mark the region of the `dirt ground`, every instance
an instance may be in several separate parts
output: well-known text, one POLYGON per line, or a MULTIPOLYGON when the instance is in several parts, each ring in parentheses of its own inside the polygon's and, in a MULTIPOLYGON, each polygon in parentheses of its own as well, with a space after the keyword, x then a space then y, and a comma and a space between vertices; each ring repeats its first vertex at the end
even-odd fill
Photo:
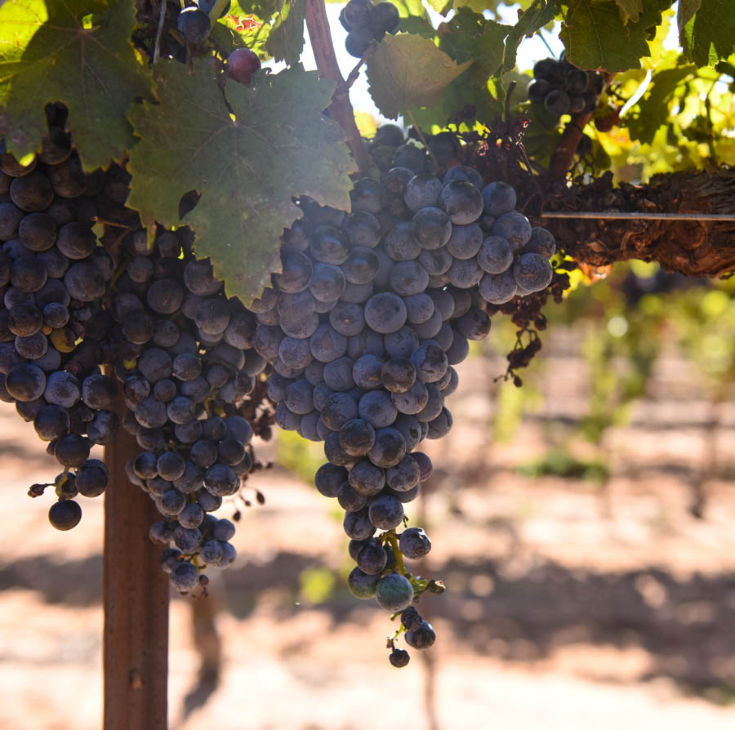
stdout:
MULTIPOLYGON (((461 389, 451 398, 456 427, 447 439, 431 444, 431 454, 439 468, 420 507, 416 507, 433 540, 433 551, 418 572, 444 578, 449 592, 422 603, 440 635, 435 647, 399 671, 388 666, 384 640, 391 624, 380 609, 350 597, 344 586, 346 542, 332 504, 290 473, 278 468, 256 475, 267 505, 247 511, 234 542, 241 556, 236 565, 213 580, 209 604, 197 606, 200 620, 210 607, 217 633, 203 631, 205 645, 222 641, 222 673, 200 680, 190 601, 175 598, 171 607, 170 730, 371 730, 379 726, 431 730, 509 728, 554 730, 644 728, 730 730, 735 722, 735 510, 733 438, 735 409, 725 409, 717 437, 718 462, 713 466, 707 400, 686 363, 669 356, 659 366, 649 397, 637 405, 631 426, 609 432, 605 445, 613 476, 605 487, 577 479, 521 476, 517 467, 539 457, 584 410, 584 371, 572 345, 563 340, 547 343, 542 370, 544 402, 509 444, 493 444, 487 426, 493 415, 495 386, 487 384, 501 363, 475 357, 461 367, 461 389), (709 475, 704 520, 693 517, 689 508, 702 473, 709 475)), ((53 476, 54 465, 27 425, 5 404, 0 411, 0 455, 3 471, 3 549, 0 554, 0 724, 2 730, 92 730, 101 726, 101 500, 85 501, 83 523, 70 533, 57 533, 46 522, 49 499, 28 499, 27 485, 53 476)), ((260 449, 262 459, 273 456, 273 443, 260 449)))

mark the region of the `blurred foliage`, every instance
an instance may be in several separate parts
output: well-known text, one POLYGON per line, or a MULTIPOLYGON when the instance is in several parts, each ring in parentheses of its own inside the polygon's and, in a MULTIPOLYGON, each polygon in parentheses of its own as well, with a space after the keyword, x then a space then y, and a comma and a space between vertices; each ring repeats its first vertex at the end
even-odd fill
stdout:
MULTIPOLYGON (((713 401, 723 400, 731 393, 735 377, 735 280, 712 281, 663 272, 657 264, 635 261, 616 265, 604 281, 592 283, 578 275, 573 289, 564 302, 546 307, 549 326, 547 338, 568 330, 576 335, 569 342, 579 342, 579 353, 585 362, 586 413, 571 429, 553 420, 546 432, 550 450, 542 459, 524 464, 521 472, 529 476, 551 475, 603 482, 609 475, 606 436, 610 429, 629 425, 635 405, 645 396, 660 357, 663 353, 679 355, 690 365, 696 381, 693 385, 713 401), (575 444, 580 438, 592 446, 598 456, 579 458, 574 455, 575 444)), ((539 409, 542 392, 554 381, 550 363, 544 362, 543 352, 524 373, 524 388, 514 388, 509 383, 499 386, 493 418, 494 441, 501 443, 512 440, 525 414, 539 409)), ((512 341, 514 327, 506 320, 495 318, 493 326, 492 348, 503 353, 512 341)))
POLYGON ((315 471, 325 462, 322 444, 309 441, 292 431, 287 431, 279 429, 277 434, 276 447, 276 460, 279 465, 294 473, 308 483, 312 483, 315 471))
POLYGON ((603 484, 610 477, 610 469, 608 464, 600 459, 579 459, 571 455, 566 448, 551 448, 543 458, 527 462, 519 466, 518 473, 530 478, 537 478, 543 476, 551 476, 568 479, 574 479, 586 481, 596 484, 603 484))
POLYGON ((337 581, 334 571, 324 567, 305 568, 301 573, 299 577, 300 587, 299 594, 307 602, 313 604, 320 604, 325 602, 330 599, 335 588, 337 581))

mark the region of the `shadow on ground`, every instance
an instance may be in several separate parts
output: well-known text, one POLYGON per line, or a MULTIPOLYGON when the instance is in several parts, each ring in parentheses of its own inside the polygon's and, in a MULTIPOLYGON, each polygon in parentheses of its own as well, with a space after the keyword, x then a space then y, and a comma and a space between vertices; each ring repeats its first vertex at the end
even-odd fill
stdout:
MULTIPOLYGON (((650 658, 648 670, 634 679, 670 678, 685 692, 701 693, 716 701, 730 700, 735 682, 735 573, 697 574, 682 580, 663 570, 653 568, 607 573, 566 567, 549 560, 538 561, 520 575, 509 571, 506 561, 493 560, 474 562, 451 560, 433 571, 444 578, 450 590, 441 598, 430 597, 426 612, 451 622, 453 641, 463 648, 512 663, 536 662, 552 656, 557 649, 572 645, 608 646, 621 649, 635 647, 644 650, 650 658)), ((219 607, 244 620, 252 613, 265 590, 278 595, 274 617, 285 621, 296 617, 303 609, 303 599, 297 594, 302 571, 319 565, 318 560, 282 551, 267 561, 242 565, 223 574, 219 607)), ((0 566, 0 591, 21 588, 39 592, 47 602, 81 606, 100 601, 102 557, 97 555, 80 560, 57 562, 45 555, 0 566)), ((357 621, 365 605, 348 595, 340 576, 334 573, 336 587, 325 602, 311 608, 328 613, 334 625, 357 621)), ((320 638, 301 637, 307 644, 320 638)))

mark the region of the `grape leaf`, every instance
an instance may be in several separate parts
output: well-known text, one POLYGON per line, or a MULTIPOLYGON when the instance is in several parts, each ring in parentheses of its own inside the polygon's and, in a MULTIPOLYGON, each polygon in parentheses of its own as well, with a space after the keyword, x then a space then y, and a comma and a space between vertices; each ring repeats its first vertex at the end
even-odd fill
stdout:
POLYGON ((412 16, 426 18, 428 17, 427 12, 423 5, 422 0, 391 0, 392 4, 395 5, 399 12, 400 17, 404 18, 412 16))
POLYGON ((404 18, 400 18, 399 26, 399 30, 405 33, 419 35, 426 38, 434 39, 436 35, 436 30, 427 18, 412 16, 408 16, 404 18))
POLYGON ((277 19, 270 31, 269 37, 265 47, 267 52, 277 61, 284 61, 290 66, 297 64, 303 51, 304 39, 305 0, 292 0, 288 2, 284 2, 277 19))
POLYGON ((503 41, 510 27, 501 25, 489 20, 465 7, 460 7, 451 20, 440 25, 438 31, 439 47, 458 63, 474 60, 473 64, 448 85, 437 103, 424 110, 413 110, 414 117, 421 126, 428 128, 435 124, 445 126, 449 120, 455 121, 477 119, 488 124, 499 114, 497 102, 488 90, 488 79, 499 70, 503 55, 503 41))
POLYGON ((643 0, 615 0, 616 3, 620 11, 624 25, 631 21, 638 21, 643 10, 643 0))
POLYGON ((685 45, 684 30, 686 26, 701 6, 702 0, 679 0, 677 12, 677 22, 680 38, 680 44, 682 47, 685 45))
POLYGON ((260 293, 270 273, 279 269, 278 247, 282 230, 302 215, 292 198, 306 194, 321 204, 349 209, 350 173, 356 170, 337 124, 320 114, 330 102, 334 84, 319 79, 317 73, 294 69, 275 74, 256 73, 249 87, 227 80, 223 93, 205 58, 198 60, 191 73, 184 65, 162 61, 153 69, 159 89, 159 104, 141 104, 130 111, 139 143, 133 148, 128 167, 133 176, 128 204, 140 211, 146 223, 155 220, 169 226, 180 224, 178 203, 183 194, 195 190, 201 195, 195 207, 182 220, 194 229, 196 254, 211 257, 216 274, 223 279, 228 293, 249 301, 260 293))
POLYGON ((483 75, 485 80, 497 72, 503 60, 503 41, 512 27, 489 20, 465 7, 461 7, 452 19, 444 24, 443 30, 440 34, 440 48, 458 63, 474 59, 473 67, 469 73, 483 75))
POLYGON ((8 150, 20 159, 39 150, 46 127, 44 108, 47 103, 59 100, 69 108, 69 125, 85 169, 90 170, 109 164, 110 160, 120 160, 134 141, 131 126, 124 115, 136 97, 151 97, 151 78, 138 61, 129 39, 135 18, 134 4, 123 0, 68 0, 64 2, 44 2, 40 0, 14 0, 0 5, 0 134, 4 135, 8 150))
MULTIPOLYGON (((489 11, 497 17, 498 15, 498 6, 503 5, 512 5, 517 3, 509 2, 504 2, 504 0, 449 0, 449 7, 457 10, 461 7, 465 7, 477 13, 481 14, 486 11, 489 11)), ((528 0, 525 0, 521 5, 529 5, 528 0)))
POLYGON ((714 65, 719 59, 726 58, 732 53, 735 46, 735 12, 731 0, 702 0, 701 4, 695 15, 684 25, 684 31, 681 39, 686 55, 699 66, 714 65))
POLYGON ((477 120, 489 126, 494 119, 502 116, 503 107, 490 92, 487 82, 478 86, 477 81, 466 72, 448 85, 439 102, 428 107, 411 109, 412 118, 422 129, 430 129, 434 124, 443 127, 449 122, 456 124, 464 122, 469 124, 472 120, 477 120))
POLYGON ((632 139, 651 144, 657 131, 661 126, 670 122, 669 104, 677 88, 685 79, 696 71, 696 67, 690 63, 675 68, 665 69, 654 75, 645 96, 640 101, 638 105, 638 113, 631 116, 628 122, 628 128, 632 139))
POLYGON ((509 31, 506 39, 502 69, 505 73, 515 67, 517 50, 524 37, 531 36, 548 23, 552 21, 560 9, 557 0, 535 0, 527 10, 518 12, 518 21, 509 31))
MULTIPOLYGON (((583 68, 592 69, 604 69, 608 71, 620 71, 639 66, 640 58, 650 54, 647 38, 648 29, 656 23, 656 7, 646 8, 646 13, 636 22, 623 23, 618 7, 613 1, 593 2, 589 0, 573 0, 569 5, 569 9, 560 33, 560 37, 565 46, 567 58, 572 63, 583 68)), ((652 6, 659 5, 653 1, 652 6)))
POLYGON ((472 61, 458 65, 429 39, 414 35, 400 34, 393 36, 388 36, 378 44, 367 64, 367 75, 373 100, 385 117, 396 118, 400 112, 415 106, 429 106, 438 101, 449 83, 471 65, 472 61))

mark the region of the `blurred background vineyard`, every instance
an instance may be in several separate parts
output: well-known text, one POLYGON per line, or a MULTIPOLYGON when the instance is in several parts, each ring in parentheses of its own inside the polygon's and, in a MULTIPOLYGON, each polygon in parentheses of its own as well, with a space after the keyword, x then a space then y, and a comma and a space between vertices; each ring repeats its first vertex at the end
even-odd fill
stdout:
MULTIPOLYGON (((564 728, 619 728, 625 723, 654 727, 730 728, 735 714, 735 512, 732 387, 735 376, 735 286, 664 274, 651 264, 617 265, 602 282, 592 284, 579 273, 565 303, 548 307, 544 346, 517 388, 501 379, 516 334, 510 322, 496 317, 491 335, 460 368, 460 390, 451 398, 456 427, 442 442, 430 442, 436 471, 410 516, 429 528, 435 547, 419 571, 442 577, 450 590, 442 597, 429 596, 424 610, 441 629, 438 647, 400 672, 388 666, 383 641, 389 627, 382 612, 349 596, 343 581, 350 564, 336 509, 310 486, 310 476, 321 461, 319 447, 285 433, 258 448, 261 459, 278 463, 251 480, 266 495, 266 505, 245 509, 235 542, 241 557, 235 567, 214 580, 208 601, 173 600, 171 635, 171 727, 186 730, 214 727, 224 730, 366 730, 375 726, 360 710, 385 701, 386 719, 428 730, 497 726, 564 728)), ((26 498, 27 483, 47 477, 54 469, 31 430, 3 405, 0 450, 4 471, 5 545, 0 561, 0 676, 6 700, 0 707, 0 726, 8 730, 93 730, 99 723, 100 646, 101 505, 89 500, 81 527, 59 535, 46 523, 47 500, 26 498)))

